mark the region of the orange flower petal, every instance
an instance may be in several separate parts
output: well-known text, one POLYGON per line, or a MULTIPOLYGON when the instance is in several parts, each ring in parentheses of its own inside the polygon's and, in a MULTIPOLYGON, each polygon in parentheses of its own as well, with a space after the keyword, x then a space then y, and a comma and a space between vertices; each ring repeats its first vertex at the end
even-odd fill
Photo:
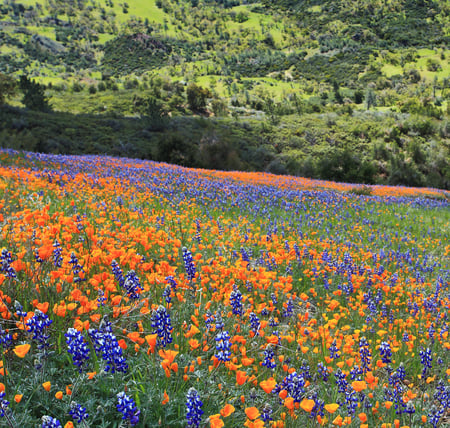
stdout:
POLYGON ((253 420, 259 417, 260 413, 258 409, 255 407, 248 407, 250 408, 246 408, 245 411, 246 414, 249 419, 253 420))
POLYGON ((13 350, 16 355, 21 358, 24 358, 27 353, 29 352, 31 345, 29 344, 25 344, 21 345, 17 345, 13 350))

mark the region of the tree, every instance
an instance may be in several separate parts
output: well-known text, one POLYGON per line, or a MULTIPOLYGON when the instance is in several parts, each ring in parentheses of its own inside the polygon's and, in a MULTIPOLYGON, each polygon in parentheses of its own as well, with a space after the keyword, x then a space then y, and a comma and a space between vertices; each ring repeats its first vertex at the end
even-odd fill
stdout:
POLYGON ((376 106, 376 96, 372 88, 369 87, 366 92, 365 96, 365 100, 368 111, 372 106, 376 106))
POLYGON ((16 82, 11 76, 1 73, 0 74, 0 106, 4 104, 5 104, 6 100, 14 95, 16 91, 16 82))
POLYGON ((343 103, 343 99, 339 89, 339 85, 337 81, 335 79, 333 82, 333 86, 334 96, 336 103, 341 104, 343 103))
POLYGON ((47 112, 51 111, 51 106, 48 98, 45 94, 45 90, 44 86, 34 81, 29 79, 26 75, 22 75, 19 82, 19 86, 22 91, 24 95, 22 99, 22 103, 29 109, 38 111, 47 112))
POLYGON ((190 83, 186 91, 187 95, 187 99, 190 109, 195 112, 201 112, 205 110, 206 106, 206 102, 207 98, 211 97, 212 95, 209 89, 200 87, 194 83, 190 83))
POLYGON ((136 95, 133 100, 134 111, 140 114, 143 119, 147 122, 149 128, 154 131, 160 131, 164 129, 167 123, 168 115, 166 110, 162 102, 153 96, 143 97, 136 95))

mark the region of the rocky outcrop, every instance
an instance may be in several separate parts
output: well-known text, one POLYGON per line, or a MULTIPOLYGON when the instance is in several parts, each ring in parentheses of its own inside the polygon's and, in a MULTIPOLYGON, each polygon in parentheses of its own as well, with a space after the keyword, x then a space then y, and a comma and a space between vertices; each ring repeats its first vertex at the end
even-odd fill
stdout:
POLYGON ((31 38, 31 43, 32 43, 37 47, 44 50, 50 51, 51 53, 56 55, 62 53, 66 51, 66 49, 62 44, 47 37, 38 34, 34 34, 31 38))

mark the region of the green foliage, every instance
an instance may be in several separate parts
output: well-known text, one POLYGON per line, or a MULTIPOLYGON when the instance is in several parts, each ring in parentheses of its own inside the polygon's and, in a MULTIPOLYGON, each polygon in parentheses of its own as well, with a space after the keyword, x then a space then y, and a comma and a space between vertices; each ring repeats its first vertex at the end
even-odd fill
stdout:
POLYGON ((45 112, 51 111, 51 106, 48 98, 45 93, 45 89, 44 86, 30 79, 26 76, 22 75, 19 82, 19 86, 24 95, 22 99, 23 104, 29 109, 38 111, 45 112))
POLYGON ((11 76, 7 75, 3 73, 0 73, 0 106, 4 104, 7 100, 15 95, 17 87, 15 79, 11 76))
POLYGON ((167 126, 168 120, 167 112, 162 102, 156 98, 152 96, 146 97, 135 95, 134 100, 133 98, 134 111, 139 113, 144 119, 148 125, 148 129, 155 131, 161 131, 167 126))
MULTIPOLYGON (((280 0, 258 3, 229 0, 142 2, 119 3, 108 1, 104 4, 84 1, 68 2, 6 3, 0 6, 3 16, 9 17, 0 30, 0 71, 14 79, 25 70, 42 88, 30 91, 24 101, 30 108, 45 109, 52 103, 53 110, 103 116, 82 121, 73 115, 40 118, 48 129, 35 123, 32 111, 25 121, 23 111, 2 130, 6 145, 58 152, 116 153, 131 156, 167 159, 194 166, 253 169, 318 177, 330 176, 327 165, 337 174, 336 179, 378 182, 408 182, 411 175, 416 183, 448 187, 446 112, 450 110, 448 68, 444 46, 448 45, 448 7, 439 1, 393 0, 387 3, 378 1, 280 0), (206 117, 212 113, 214 117, 200 122, 185 116, 200 114, 206 117), (412 171, 409 175, 393 173, 404 164, 412 171), (165 155, 163 138, 168 138, 169 152, 165 155), (392 119, 394 110, 408 116, 392 119), (85 123, 98 128, 89 135, 85 123), (350 166, 352 155, 360 172, 350 166), (370 117, 360 118, 368 108, 370 117), (81 128, 73 128, 68 117, 81 128), (182 140, 181 149, 173 148, 182 140), (135 115, 130 120, 119 117, 135 115)), ((4 92, 3 102, 20 105, 20 98, 4 92)))
POLYGON ((199 86, 194 83, 190 83, 186 90, 187 99, 190 109, 195 112, 202 112, 205 110, 207 98, 211 97, 211 93, 208 88, 203 88, 199 86))

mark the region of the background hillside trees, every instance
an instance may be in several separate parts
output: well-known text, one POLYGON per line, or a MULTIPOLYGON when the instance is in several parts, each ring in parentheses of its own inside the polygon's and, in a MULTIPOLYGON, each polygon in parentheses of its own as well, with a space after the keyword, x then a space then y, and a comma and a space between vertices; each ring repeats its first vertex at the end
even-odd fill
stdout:
POLYGON ((7 75, 3 73, 0 73, 0 106, 2 105, 10 98, 16 93, 16 83, 15 79, 11 76, 7 75))

